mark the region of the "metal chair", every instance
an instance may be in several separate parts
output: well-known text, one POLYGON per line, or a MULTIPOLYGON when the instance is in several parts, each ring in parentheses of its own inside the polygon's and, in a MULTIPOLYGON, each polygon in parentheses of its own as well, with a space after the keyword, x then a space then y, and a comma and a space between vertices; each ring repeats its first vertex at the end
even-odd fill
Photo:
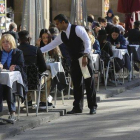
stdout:
POLYGON ((97 87, 96 91, 99 92, 100 76, 100 63, 101 65, 100 60, 100 55, 98 54, 90 54, 92 62, 94 69, 95 73, 93 73, 98 75, 97 87))
POLYGON ((116 86, 117 86, 116 75, 115 68, 114 57, 110 57, 109 61, 108 62, 107 67, 104 67, 103 71, 104 70, 105 84, 105 89, 107 89, 107 85, 108 79, 109 70, 113 71, 114 76, 114 80, 116 81, 114 81, 116 86))
MULTIPOLYGON (((47 96, 48 98, 47 91, 47 82, 46 78, 48 75, 48 74, 44 72, 45 73, 39 74, 37 66, 34 64, 32 65, 27 65, 25 66, 25 70, 27 74, 28 86, 29 91, 33 91, 35 94, 37 91, 36 105, 37 103, 36 110, 36 116, 38 116, 39 105, 40 99, 40 94, 43 88, 44 87, 45 87, 46 101, 46 112, 48 112, 48 105, 47 96), (44 83, 42 86, 42 82, 41 82, 44 78, 44 83), (35 79, 30 78, 32 77, 35 79)), ((26 107, 28 111, 28 104, 27 106, 28 101, 27 100, 27 96, 26 99, 26 107)), ((18 100, 18 108, 20 108, 20 105, 18 100)), ((18 115, 20 113, 19 111, 18 115)))
POLYGON ((70 97, 70 92, 72 81, 70 74, 69 74, 67 78, 66 76, 66 79, 68 83, 68 100, 70 97))

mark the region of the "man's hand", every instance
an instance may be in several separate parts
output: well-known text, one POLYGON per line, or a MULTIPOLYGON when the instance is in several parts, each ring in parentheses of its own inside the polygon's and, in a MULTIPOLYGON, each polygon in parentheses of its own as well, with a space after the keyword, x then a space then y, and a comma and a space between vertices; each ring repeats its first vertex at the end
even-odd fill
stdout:
POLYGON ((16 66, 17 65, 11 65, 9 69, 10 71, 14 71, 16 66))
POLYGON ((82 67, 85 67, 88 63, 88 61, 87 56, 83 56, 82 61, 82 67))

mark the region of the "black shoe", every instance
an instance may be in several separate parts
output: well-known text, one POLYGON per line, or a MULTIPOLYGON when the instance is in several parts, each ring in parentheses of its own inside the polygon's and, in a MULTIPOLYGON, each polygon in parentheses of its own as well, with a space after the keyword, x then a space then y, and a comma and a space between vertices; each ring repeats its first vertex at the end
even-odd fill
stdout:
POLYGON ((96 109, 94 108, 95 109, 90 109, 89 115, 90 114, 96 114, 96 109))
MULTIPOLYGON (((28 101, 28 107, 31 107, 32 105, 32 100, 30 101, 28 101)), ((24 102, 24 105, 26 105, 26 102, 24 102)))
POLYGON ((82 113, 82 110, 78 110, 72 109, 72 110, 67 112, 67 114, 73 114, 78 113, 82 113))
MULTIPOLYGON (((40 102, 39 104, 39 108, 42 109, 46 109, 46 102, 40 102)), ((54 104, 48 102, 48 108, 52 108, 50 107, 54 108, 56 107, 52 105, 54 104)))

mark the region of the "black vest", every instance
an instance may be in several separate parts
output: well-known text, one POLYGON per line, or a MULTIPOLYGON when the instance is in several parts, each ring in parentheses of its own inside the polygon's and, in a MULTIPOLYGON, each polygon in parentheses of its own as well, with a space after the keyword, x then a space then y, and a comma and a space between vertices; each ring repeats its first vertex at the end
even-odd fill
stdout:
POLYGON ((71 25, 71 29, 69 39, 67 37, 65 32, 62 32, 61 34, 61 38, 63 42, 67 47, 67 49, 69 53, 72 60, 74 60, 80 58, 82 55, 83 57, 84 51, 84 45, 82 39, 77 36, 75 31, 76 25, 71 25))

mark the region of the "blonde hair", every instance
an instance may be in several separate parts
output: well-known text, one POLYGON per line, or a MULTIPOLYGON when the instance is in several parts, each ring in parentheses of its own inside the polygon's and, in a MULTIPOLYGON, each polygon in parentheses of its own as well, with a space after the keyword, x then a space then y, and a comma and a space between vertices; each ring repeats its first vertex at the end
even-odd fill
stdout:
POLYGON ((113 22, 114 24, 118 24, 120 21, 118 16, 114 16, 113 18, 113 22))
POLYGON ((2 46, 2 42, 5 40, 9 41, 9 42, 11 45, 11 49, 15 49, 16 47, 16 43, 14 37, 10 34, 6 34, 2 35, 0 42, 0 50, 2 51, 3 50, 2 46))
POLYGON ((95 42, 95 37, 93 36, 94 35, 88 34, 91 42, 91 45, 92 47, 95 42))

